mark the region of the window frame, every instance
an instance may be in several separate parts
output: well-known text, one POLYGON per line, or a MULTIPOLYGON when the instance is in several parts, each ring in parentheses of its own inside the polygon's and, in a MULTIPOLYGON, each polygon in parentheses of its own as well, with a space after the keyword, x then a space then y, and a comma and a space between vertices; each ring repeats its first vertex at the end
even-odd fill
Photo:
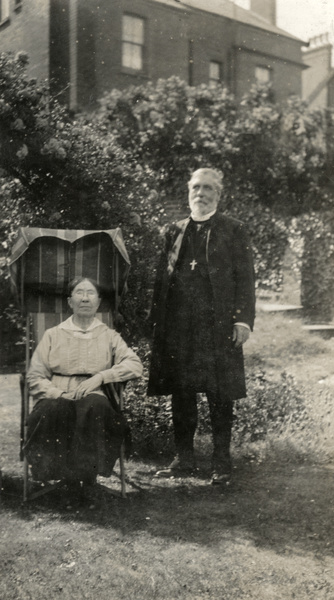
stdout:
POLYGON ((214 87, 217 85, 221 84, 223 81, 223 62, 218 60, 210 60, 209 63, 209 75, 208 79, 209 85, 210 87, 214 87), (218 78, 212 76, 211 70, 211 66, 213 66, 213 65, 217 66, 219 75, 218 78))
POLYGON ((0 0, 0 25, 9 21, 10 17, 10 0, 0 0), (5 13, 5 16, 2 15, 5 13), (4 9, 5 6, 5 11, 4 9))
POLYGON ((121 48, 121 65, 122 69, 128 72, 134 73, 143 73, 145 70, 145 52, 146 30, 146 19, 142 16, 130 13, 123 13, 122 18, 121 48), (141 33, 141 39, 138 41, 129 39, 125 39, 125 32, 124 27, 126 18, 132 19, 140 22, 142 30, 141 33), (133 49, 139 49, 139 53, 136 58, 136 51, 134 54, 134 62, 138 57, 140 66, 137 68, 136 66, 130 65, 125 64, 125 54, 124 50, 126 46, 133 49))
POLYGON ((260 65, 260 64, 255 66, 254 73, 256 83, 260 85, 264 85, 268 84, 272 82, 272 68, 266 65, 260 65), (257 71, 261 71, 264 73, 265 71, 268 75, 268 79, 265 81, 261 79, 257 76, 257 71))

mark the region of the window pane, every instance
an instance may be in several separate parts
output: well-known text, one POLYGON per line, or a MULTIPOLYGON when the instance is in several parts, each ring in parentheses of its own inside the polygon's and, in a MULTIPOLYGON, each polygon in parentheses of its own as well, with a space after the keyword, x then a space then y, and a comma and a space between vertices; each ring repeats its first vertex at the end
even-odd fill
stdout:
POLYGON ((143 70, 143 56, 144 34, 144 20, 140 18, 124 15, 123 18, 123 23, 122 38, 123 42, 122 51, 122 66, 136 70, 143 70))
POLYGON ((0 0, 0 20, 2 21, 8 18, 9 18, 9 0, 0 0))
POLYGON ((270 82, 271 76, 271 72, 269 68, 263 67, 256 67, 255 72, 255 76, 258 83, 266 83, 270 82))
POLYGON ((137 70, 142 70, 143 66, 142 55, 142 50, 141 46, 125 42, 123 43, 122 64, 123 66, 129 68, 137 70))
POLYGON ((219 62, 211 61, 209 67, 209 78, 215 80, 219 81, 221 76, 221 66, 219 62))
POLYGON ((123 18, 123 41, 127 42, 131 42, 142 45, 144 42, 144 23, 143 19, 138 18, 125 15, 123 18))

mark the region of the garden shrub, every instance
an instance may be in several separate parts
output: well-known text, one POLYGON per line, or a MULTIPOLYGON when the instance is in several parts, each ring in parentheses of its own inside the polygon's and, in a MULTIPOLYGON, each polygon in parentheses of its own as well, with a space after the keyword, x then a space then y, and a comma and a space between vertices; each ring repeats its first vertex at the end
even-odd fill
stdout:
POLYGON ((303 221, 300 225, 300 230, 303 230, 304 240, 303 250, 301 258, 301 299, 304 310, 305 317, 312 322, 330 322, 333 316, 334 302, 334 220, 332 212, 326 211, 319 214, 313 212, 303 217, 303 221))
MULTIPOLYGON (((152 177, 123 150, 103 126, 96 128, 86 116, 73 116, 50 95, 48 87, 26 77, 27 55, 23 52, 16 54, 0 54, 0 130, 2 143, 0 150, 0 207, 3 218, 0 228, 0 245, 3 257, 9 257, 19 226, 84 229, 107 229, 121 226, 132 265, 128 283, 129 293, 123 305, 123 335, 139 337, 143 332, 152 283, 154 266, 159 245, 159 201, 152 205, 156 195, 151 187, 152 177)), ((2 290, 7 289, 8 272, 3 268, 2 275, 2 290)), ((7 293, 0 298, 0 303, 4 309, 9 297, 7 293)), ((7 329, 8 321, 0 325, 3 332, 7 329)))
POLYGON ((299 389, 292 376, 282 373, 278 383, 269 380, 263 371, 259 371, 247 376, 247 386, 248 394, 246 398, 236 401, 235 412, 236 417, 234 427, 233 438, 236 446, 261 441, 273 433, 280 436, 288 426, 290 431, 306 427, 309 421, 309 414, 303 391, 299 389))
POLYGON ((320 211, 330 203, 323 181, 326 164, 326 133, 329 129, 322 111, 310 110, 299 98, 290 98, 283 107, 273 103, 270 86, 253 87, 239 104, 225 87, 209 88, 205 85, 190 86, 174 76, 169 79, 130 87, 124 90, 113 90, 102 98, 100 111, 96 118, 97 122, 111 133, 122 149, 130 153, 141 166, 152 173, 156 191, 162 205, 174 206, 174 213, 187 214, 187 202, 186 185, 191 171, 204 165, 220 169, 225 173, 223 198, 221 208, 247 224, 253 243, 257 286, 279 290, 282 282, 281 266, 288 241, 291 218, 313 210, 320 211))
MULTIPOLYGON (((269 436, 274 433, 279 436, 289 427, 289 431, 296 431, 307 427, 310 422, 309 411, 303 391, 299 389, 292 377, 282 373, 279 382, 271 381, 262 370, 258 370, 247 376, 247 397, 235 402, 235 417, 233 429, 233 443, 237 447, 265 440, 269 436)), ((136 383, 129 383, 126 393, 126 414, 132 428, 135 454, 139 456, 150 456, 169 455, 173 450, 173 433, 171 403, 169 397, 146 397, 149 360, 149 348, 147 343, 141 343, 137 350, 144 364, 144 377, 136 383)), ((198 394, 198 434, 211 434, 211 428, 208 404, 204 395, 198 394)))
POLYGON ((129 342, 145 336, 145 323, 150 307, 156 262, 162 240, 162 228, 166 220, 166 207, 173 205, 187 210, 186 184, 192 169, 205 165, 221 169, 225 172, 223 209, 247 223, 253 242, 258 286, 280 289, 281 269, 291 217, 327 207, 329 200, 321 184, 326 164, 325 121, 319 111, 310 111, 298 98, 289 99, 285 107, 273 103, 269 87, 254 87, 239 104, 224 87, 190 86, 176 77, 118 91, 114 90, 103 97, 98 114, 72 115, 51 96, 48 86, 26 76, 27 54, 0 54, 0 130, 2 141, 0 152, 0 209, 6 217, 0 233, 3 254, 8 257, 16 229, 21 225, 60 228, 104 228, 121 227, 132 265, 128 283, 128 292, 121 304, 123 319, 121 332, 129 342))
MULTIPOLYGON (((292 376, 282 373, 279 382, 274 382, 267 378, 263 369, 246 376, 247 392, 247 397, 235 401, 234 408, 233 442, 236 447, 265 440, 271 434, 281 435, 288 425, 290 430, 306 426, 309 420, 309 413, 303 392, 297 386, 292 376)), ((199 431, 205 433, 210 432, 210 419, 206 399, 200 396, 199 409, 199 431)))
POLYGON ((147 397, 147 388, 150 358, 150 348, 147 341, 141 341, 138 346, 133 348, 138 354, 143 362, 144 370, 142 378, 128 383, 125 392, 125 415, 131 427, 132 433, 134 456, 154 458, 171 454, 173 450, 173 440, 172 413, 170 400, 167 396, 151 397, 147 397))

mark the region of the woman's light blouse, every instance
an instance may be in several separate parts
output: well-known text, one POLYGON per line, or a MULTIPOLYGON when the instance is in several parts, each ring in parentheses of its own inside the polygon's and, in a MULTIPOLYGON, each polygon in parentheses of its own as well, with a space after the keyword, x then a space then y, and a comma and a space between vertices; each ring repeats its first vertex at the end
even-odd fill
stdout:
POLYGON ((142 373, 142 363, 135 353, 130 349, 118 333, 108 327, 96 318, 86 331, 78 328, 71 317, 57 326, 46 330, 33 355, 27 375, 29 390, 35 403, 44 398, 59 398, 63 392, 72 392, 87 375, 102 374, 104 383, 121 382, 140 377, 142 373))

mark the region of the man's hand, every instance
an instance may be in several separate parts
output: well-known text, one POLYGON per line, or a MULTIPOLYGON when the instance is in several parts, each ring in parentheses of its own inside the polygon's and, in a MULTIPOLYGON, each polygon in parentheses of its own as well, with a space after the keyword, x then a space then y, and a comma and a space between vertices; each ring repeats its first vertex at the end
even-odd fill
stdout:
POLYGON ((82 382, 79 385, 75 391, 75 399, 78 400, 99 388, 100 388, 103 383, 103 376, 99 373, 82 382))
POLYGON ((235 324, 233 328, 233 335, 232 339, 235 344, 235 347, 239 347, 243 345, 248 339, 250 335, 250 332, 248 328, 242 325, 235 324))

